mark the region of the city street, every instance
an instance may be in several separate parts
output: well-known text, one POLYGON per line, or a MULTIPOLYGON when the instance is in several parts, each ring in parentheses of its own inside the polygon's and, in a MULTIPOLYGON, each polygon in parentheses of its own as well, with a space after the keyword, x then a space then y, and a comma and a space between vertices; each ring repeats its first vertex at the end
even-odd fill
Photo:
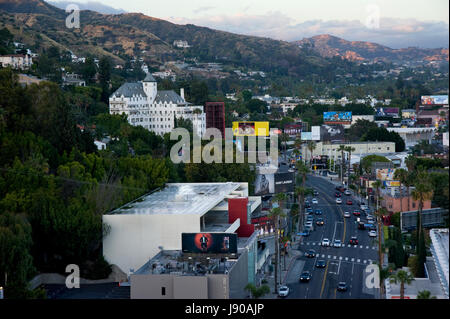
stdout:
POLYGON ((359 210, 359 207, 352 196, 342 195, 343 204, 335 204, 335 185, 324 178, 310 175, 307 181, 307 186, 312 187, 319 192, 318 204, 312 204, 312 209, 322 209, 322 216, 314 215, 314 230, 308 237, 304 237, 298 247, 301 253, 287 275, 286 282, 291 290, 289 297, 294 299, 303 298, 309 299, 320 298, 330 299, 351 298, 375 298, 378 292, 373 289, 367 289, 364 283, 367 275, 365 271, 367 265, 377 261, 378 255, 376 238, 370 238, 367 230, 361 230, 357 229, 356 217, 352 214, 354 210, 359 210), (312 277, 309 282, 299 282, 299 276, 304 271, 311 271, 312 277), (344 292, 337 291, 337 284, 342 281, 346 282, 348 289, 344 292), (335 239, 341 240, 344 245, 340 248, 335 248, 331 246, 335 239), (303 254, 310 249, 314 250, 316 254, 315 258, 308 258, 303 254), (325 260, 326 268, 319 268, 315 267, 317 260, 325 260), (315 221, 317 217, 322 217, 326 223, 322 226, 316 226, 315 221), (328 238, 330 242, 330 247, 322 247, 321 243, 323 238, 328 238), (356 236, 358 240, 358 245, 350 245, 349 241, 352 236, 356 236), (348 206, 345 203, 348 198, 353 198, 353 205, 348 206), (345 211, 352 213, 350 218, 343 217, 345 211))

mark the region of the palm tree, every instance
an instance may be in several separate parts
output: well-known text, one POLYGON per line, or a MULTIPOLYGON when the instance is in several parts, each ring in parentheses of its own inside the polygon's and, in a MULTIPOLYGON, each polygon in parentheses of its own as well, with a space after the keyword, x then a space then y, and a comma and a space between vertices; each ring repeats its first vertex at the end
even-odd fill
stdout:
POLYGON ((346 148, 345 146, 345 151, 348 152, 349 156, 348 159, 349 157, 348 167, 350 170, 351 164, 351 157, 352 151, 353 153, 356 149, 355 148, 351 146, 347 146, 346 148))
POLYGON ((419 291, 417 297, 417 299, 437 299, 436 296, 431 296, 431 292, 427 290, 422 290, 424 291, 419 291))
MULTIPOLYGON (((407 182, 408 176, 408 171, 404 170, 406 169, 399 168, 401 169, 396 169, 394 173, 394 179, 396 179, 400 181, 400 186, 401 208, 401 212, 403 212, 403 184, 404 186, 407 182)), ((409 211, 409 206, 408 208, 409 211)), ((408 204, 409 205, 409 201, 408 204)))
POLYGON ((289 135, 285 133, 282 133, 280 137, 281 137, 281 141, 284 142, 284 159, 286 163, 286 154, 287 146, 287 142, 289 139, 289 135))
POLYGON ((340 145, 338 149, 337 150, 341 152, 341 172, 340 176, 341 178, 341 182, 343 185, 344 168, 344 152, 346 147, 344 146, 346 145, 340 145))
POLYGON ((277 293, 278 283, 278 273, 279 251, 279 223, 280 217, 285 217, 285 215, 280 207, 276 207, 271 209, 269 215, 268 213, 268 217, 272 219, 274 221, 275 243, 275 268, 274 293, 277 293))
MULTIPOLYGON (((379 265, 381 270, 383 264, 384 258, 384 256, 382 248, 382 238, 381 234, 382 224, 381 219, 382 221, 382 216, 387 213, 386 209, 382 208, 379 207, 380 193, 380 189, 382 186, 382 184, 380 180, 376 180, 376 181, 372 183, 372 188, 375 188, 376 192, 375 194, 376 198, 376 210, 374 214, 377 217, 378 243, 379 265)), ((382 296, 384 293, 384 283, 380 281, 380 292, 382 296)))
POLYGON ((400 299, 404 299, 405 288, 405 284, 410 285, 414 278, 409 272, 402 270, 398 270, 398 271, 390 276, 390 283, 396 283, 394 284, 400 283, 400 299))
POLYGON ((297 172, 302 179, 302 183, 301 183, 303 187, 305 187, 307 174, 311 171, 310 170, 309 167, 305 165, 305 164, 300 161, 299 160, 296 164, 297 172))
POLYGON ((419 237, 422 231, 422 213, 424 202, 433 198, 433 186, 430 180, 428 173, 425 171, 420 171, 417 176, 417 181, 419 181, 415 184, 415 188, 412 192, 413 199, 419 202, 418 212, 417 216, 418 220, 417 224, 419 237))
POLYGON ((314 141, 309 141, 308 140, 307 147, 310 152, 310 168, 312 164, 313 152, 316 148, 316 145, 314 141))

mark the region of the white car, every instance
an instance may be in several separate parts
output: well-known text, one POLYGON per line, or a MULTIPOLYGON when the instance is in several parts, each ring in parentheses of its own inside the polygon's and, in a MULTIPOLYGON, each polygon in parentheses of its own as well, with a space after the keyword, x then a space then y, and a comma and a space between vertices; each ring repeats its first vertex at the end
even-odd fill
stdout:
POLYGON ((342 204, 342 200, 340 198, 336 198, 336 204, 342 204))
POLYGON ((290 290, 289 287, 285 286, 280 286, 278 291, 278 295, 281 297, 284 297, 288 296, 290 290))
POLYGON ((376 231, 372 230, 371 231, 370 230, 368 234, 369 236, 370 237, 376 237, 377 235, 376 231))
POLYGON ((350 194, 352 193, 348 190, 345 190, 344 194, 348 196, 352 195, 350 194))
POLYGON ((324 238, 322 241, 321 245, 323 246, 327 246, 326 247, 330 246, 330 242, 328 238, 324 238))
POLYGON ((318 204, 318 200, 315 198, 312 199, 312 204, 318 204))
POLYGON ((336 238, 333 243, 333 246, 337 248, 340 248, 342 245, 340 240, 336 240, 336 238))
POLYGON ((351 216, 350 212, 344 212, 344 217, 346 218, 350 218, 351 216))

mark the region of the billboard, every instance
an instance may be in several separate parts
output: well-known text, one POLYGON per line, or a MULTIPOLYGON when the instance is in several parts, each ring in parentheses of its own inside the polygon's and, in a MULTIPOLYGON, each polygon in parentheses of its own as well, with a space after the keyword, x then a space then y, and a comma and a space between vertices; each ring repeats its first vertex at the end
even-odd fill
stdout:
POLYGON ((376 169, 376 179, 383 181, 393 181, 394 179, 394 175, 395 169, 391 168, 385 168, 383 169, 376 169))
POLYGON ((275 192, 274 175, 275 174, 259 174, 256 176, 255 185, 255 195, 261 195, 272 194, 275 192))
POLYGON ((398 117, 399 115, 399 108, 388 108, 382 107, 376 109, 376 115, 380 117, 398 117))
POLYGON ((257 174, 255 182, 255 195, 263 195, 279 193, 286 192, 294 192, 294 181, 295 181, 293 172, 284 172, 286 173, 264 174, 257 174))
POLYGON ((320 129, 320 140, 323 141, 344 141, 345 139, 344 129, 343 125, 337 124, 339 125, 322 125, 320 129))
POLYGON ((285 133, 291 136, 300 135, 302 131, 302 125, 300 124, 286 124, 284 128, 284 133, 285 133))
POLYGON ((323 112, 323 120, 325 124, 351 124, 352 120, 352 112, 338 112, 332 111, 334 112, 323 112))
POLYGON ((294 183, 295 179, 294 174, 293 172, 287 172, 285 173, 276 173, 275 176, 275 193, 280 193, 293 192, 294 190, 294 183))
POLYGON ((321 127, 319 126, 312 126, 311 129, 311 139, 316 141, 320 140, 320 131, 321 127))
POLYGON ((389 181, 383 181, 383 186, 386 187, 400 187, 401 185, 400 181, 391 181, 387 180, 389 181))
POLYGON ((448 95, 434 95, 430 96, 422 96, 421 99, 421 105, 448 105, 448 95))
POLYGON ((233 233, 182 233, 182 252, 186 253, 223 254, 237 254, 237 234, 233 233))
POLYGON ((310 132, 301 132, 301 140, 312 140, 312 133, 310 132))
POLYGON ((232 127, 234 136, 269 136, 269 122, 261 122, 247 121, 243 121, 241 122, 233 122, 233 123, 232 127))

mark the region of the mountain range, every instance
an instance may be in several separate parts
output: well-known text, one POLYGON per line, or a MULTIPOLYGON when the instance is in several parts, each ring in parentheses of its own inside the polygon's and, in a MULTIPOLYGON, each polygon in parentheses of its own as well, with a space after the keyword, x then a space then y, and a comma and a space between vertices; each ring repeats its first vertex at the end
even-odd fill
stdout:
POLYGON ((426 49, 413 47, 398 49, 393 49, 376 43, 360 41, 349 41, 327 34, 314 36, 310 38, 305 38, 299 41, 293 42, 302 47, 307 47, 317 52, 324 57, 329 57, 338 56, 353 61, 409 61, 413 60, 434 61, 449 61, 449 52, 448 48, 426 49))
POLYGON ((155 66, 169 60, 198 57, 202 62, 220 62, 234 66, 244 66, 252 69, 271 72, 282 75, 303 76, 333 72, 340 67, 345 67, 345 62, 377 61, 448 60, 448 49, 427 49, 411 48, 394 50, 384 46, 368 42, 348 41, 328 35, 321 35, 293 42, 274 40, 269 38, 241 35, 188 24, 180 25, 138 13, 104 14, 89 10, 80 11, 80 28, 66 28, 66 19, 69 13, 42 0, 0 0, 0 28, 6 27, 14 34, 16 41, 23 42, 38 52, 51 46, 56 46, 63 50, 69 50, 80 56, 91 54, 98 56, 108 56, 118 63, 123 63, 133 56, 142 56, 147 63, 155 66), (191 47, 187 50, 173 47, 174 40, 186 40, 191 47))

